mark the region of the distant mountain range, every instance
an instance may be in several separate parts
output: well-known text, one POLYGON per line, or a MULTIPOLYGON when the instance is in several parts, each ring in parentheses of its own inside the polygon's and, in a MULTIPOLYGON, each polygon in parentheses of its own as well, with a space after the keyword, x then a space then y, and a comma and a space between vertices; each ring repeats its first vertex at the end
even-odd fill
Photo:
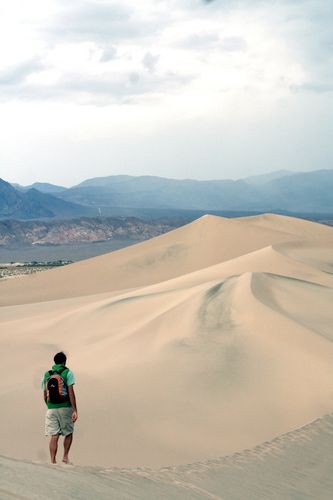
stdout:
POLYGON ((135 176, 121 175, 89 179, 71 188, 66 188, 46 183, 36 183, 31 186, 11 186, 2 180, 0 184, 0 217, 38 218, 43 217, 62 217, 84 215, 115 215, 116 211, 125 211, 127 216, 136 215, 145 210, 179 210, 277 212, 304 214, 314 213, 321 214, 333 214, 333 170, 320 170, 303 173, 297 173, 281 170, 273 173, 249 177, 243 180, 217 180, 201 181, 188 179, 184 180, 170 179, 152 176, 135 176))
POLYGON ((271 172, 266 174, 256 175, 244 178, 243 180, 252 185, 261 185, 267 182, 272 181, 279 178, 290 175, 294 175, 292 171, 284 170, 279 170, 277 171, 271 172))
POLYGON ((5 219, 17 218, 20 219, 31 219, 46 218, 63 217, 65 218, 86 215, 90 214, 91 210, 87 207, 79 206, 76 204, 59 198, 33 188, 22 191, 14 188, 14 187, 0 178, 0 218, 5 219))
POLYGON ((281 171, 271 174, 249 178, 245 180, 216 180, 206 181, 169 179, 150 176, 133 177, 129 176, 114 176, 89 179, 80 184, 58 194, 62 199, 87 206, 104 208, 109 207, 123 207, 165 209, 207 210, 289 211, 300 213, 333 213, 333 170, 320 170, 306 173, 288 173, 281 171))

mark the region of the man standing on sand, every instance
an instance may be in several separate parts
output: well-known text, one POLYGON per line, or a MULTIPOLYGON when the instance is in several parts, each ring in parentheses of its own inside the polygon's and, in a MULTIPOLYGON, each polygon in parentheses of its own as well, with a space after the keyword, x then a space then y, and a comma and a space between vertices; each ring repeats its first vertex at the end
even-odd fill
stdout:
POLYGON ((49 446, 51 459, 51 463, 55 465, 59 436, 64 435, 64 448, 63 463, 69 464, 68 454, 72 443, 73 436, 74 424, 78 417, 74 387, 75 380, 73 372, 66 367, 66 356, 63 352, 59 352, 54 357, 54 364, 51 370, 47 371, 43 377, 42 386, 44 393, 44 400, 48 407, 45 419, 45 435, 51 437, 49 446))

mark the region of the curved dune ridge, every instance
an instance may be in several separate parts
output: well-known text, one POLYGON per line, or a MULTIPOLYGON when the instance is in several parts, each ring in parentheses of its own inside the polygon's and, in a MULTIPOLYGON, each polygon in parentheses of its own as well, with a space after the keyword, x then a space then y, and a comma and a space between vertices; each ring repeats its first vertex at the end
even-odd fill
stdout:
POLYGON ((332 260, 333 232, 331 228, 303 220, 267 214, 263 216, 235 219, 206 216, 184 227, 137 245, 55 270, 0 283, 0 348, 4 354, 0 369, 0 454, 22 458, 46 460, 46 444, 43 439, 43 407, 40 388, 41 373, 48 369, 55 351, 62 349, 69 354, 68 364, 76 373, 80 417, 77 426, 73 460, 80 465, 152 466, 156 467, 212 459, 253 447, 299 427, 333 410, 333 350, 332 311, 333 287, 332 260))

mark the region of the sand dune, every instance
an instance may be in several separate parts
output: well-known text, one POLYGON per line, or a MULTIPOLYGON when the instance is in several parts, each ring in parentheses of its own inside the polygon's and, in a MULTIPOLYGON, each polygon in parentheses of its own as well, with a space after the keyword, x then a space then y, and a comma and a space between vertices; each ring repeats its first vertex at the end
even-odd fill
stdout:
POLYGON ((227 457, 176 467, 168 467, 158 470, 143 468, 129 469, 81 467, 68 468, 48 466, 36 463, 18 461, 0 456, 0 493, 3 500, 15 498, 30 500, 37 498, 62 499, 67 500, 75 498, 89 500, 97 496, 101 500, 113 500, 171 498, 176 500, 203 499, 226 500, 253 499, 258 500, 315 499, 328 500, 332 499, 333 481, 332 471, 333 415, 327 415, 306 426, 248 450, 227 457))
POLYGON ((321 240, 325 240, 327 238, 332 239, 331 231, 331 227, 323 225, 303 219, 297 219, 293 217, 271 214, 263 214, 259 215, 235 219, 232 219, 241 223, 245 222, 246 225, 250 224, 253 227, 269 229, 271 231, 277 231, 291 235, 294 240, 295 236, 302 239, 321 240))
POLYGON ((333 230, 321 225, 290 218, 270 215, 233 220, 207 216, 165 235, 132 247, 45 273, 0 284, 0 346, 5 355, 0 367, 0 453, 10 456, 46 460, 46 444, 42 437, 43 406, 39 387, 41 374, 48 366, 52 353, 61 349, 68 351, 70 367, 76 372, 80 413, 73 456, 76 463, 89 465, 156 466, 186 463, 218 457, 250 448, 303 425, 333 410, 332 345, 332 320, 333 276, 330 272, 333 230), (24 420, 17 409, 24 406, 24 420), (15 441, 8 430, 15 432, 15 441))
MULTIPOLYGON (((142 243, 102 256, 80 262, 67 267, 24 277, 24 286, 14 280, 0 288, 0 305, 19 304, 94 294, 114 290, 133 288, 159 282, 219 263, 245 254, 272 244, 293 240, 300 240, 298 225, 309 224, 312 232, 312 238, 333 239, 330 229, 310 222, 302 221, 295 223, 293 218, 288 228, 288 232, 273 228, 257 226, 256 219, 248 222, 244 219, 234 220, 211 216, 204 216, 188 225, 142 243)), ((276 216, 272 215, 272 220, 275 224, 276 216)))

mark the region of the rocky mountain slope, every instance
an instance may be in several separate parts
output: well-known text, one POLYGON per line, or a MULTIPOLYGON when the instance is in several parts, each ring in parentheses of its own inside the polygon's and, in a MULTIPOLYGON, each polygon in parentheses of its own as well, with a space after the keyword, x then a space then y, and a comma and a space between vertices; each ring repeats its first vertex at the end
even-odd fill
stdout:
POLYGON ((42 221, 22 221, 12 220, 0 221, 0 247, 28 245, 54 245, 103 241, 114 239, 123 239, 137 241, 142 241, 161 234, 175 227, 165 222, 144 222, 136 218, 91 218, 83 217, 81 218, 72 220, 42 221))

